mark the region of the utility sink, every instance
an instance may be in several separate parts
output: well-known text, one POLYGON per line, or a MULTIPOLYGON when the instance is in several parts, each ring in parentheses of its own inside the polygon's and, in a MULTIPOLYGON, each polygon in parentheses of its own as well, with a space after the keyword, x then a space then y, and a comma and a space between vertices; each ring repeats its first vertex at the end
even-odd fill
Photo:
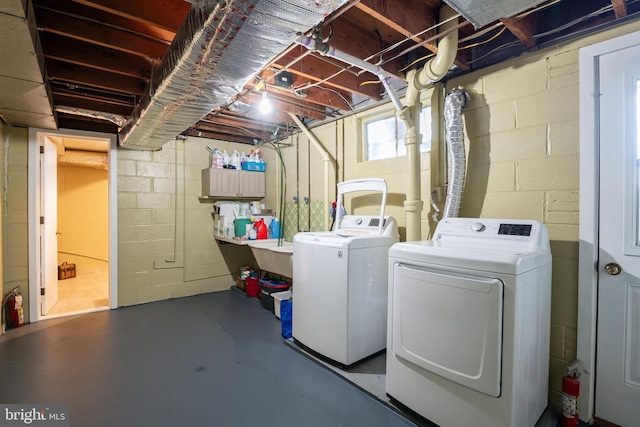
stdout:
POLYGON ((248 244, 257 262, 260 269, 289 278, 293 278, 293 243, 289 242, 281 241, 281 246, 278 245, 278 240, 269 239, 269 241, 263 241, 257 240, 248 244))

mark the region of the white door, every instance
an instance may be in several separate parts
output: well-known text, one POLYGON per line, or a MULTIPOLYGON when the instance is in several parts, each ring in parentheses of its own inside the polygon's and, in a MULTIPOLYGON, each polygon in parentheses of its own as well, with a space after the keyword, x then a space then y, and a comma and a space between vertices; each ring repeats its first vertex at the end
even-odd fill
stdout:
POLYGON ((42 274, 41 281, 41 315, 45 316, 58 300, 58 278, 57 274, 58 256, 57 231, 57 149, 55 144, 47 138, 43 138, 43 151, 41 151, 41 226, 41 270, 42 274))
POLYGON ((634 46, 602 55, 599 62, 600 122, 599 144, 600 148, 600 198, 598 284, 598 298, 596 364, 595 417, 623 426, 637 426, 640 419, 640 259, 639 171, 640 157, 638 126, 640 110, 640 46, 634 46))

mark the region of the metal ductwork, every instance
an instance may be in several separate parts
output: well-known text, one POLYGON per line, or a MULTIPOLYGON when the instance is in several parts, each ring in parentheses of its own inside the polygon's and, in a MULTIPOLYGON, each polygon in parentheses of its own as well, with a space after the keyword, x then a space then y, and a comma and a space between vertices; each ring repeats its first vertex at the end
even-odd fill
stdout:
POLYGON ((510 17, 544 2, 546 0, 447 0, 443 0, 459 13, 477 29, 501 18, 510 17))
POLYGON ((443 218, 457 217, 459 212, 464 186, 466 171, 466 156, 465 152, 462 114, 462 110, 469 99, 469 95, 461 90, 457 89, 450 92, 445 98, 444 107, 445 129, 445 139, 450 159, 449 179, 447 191, 447 197, 444 210, 443 218))
POLYGON ((52 103, 52 98, 46 77, 44 58, 35 21, 31 0, 1 0, 0 5, 0 38, 3 44, 3 48, 0 52, 0 116, 4 121, 13 126, 26 127, 37 127, 47 129, 56 129, 57 125, 52 103))
POLYGON ((153 76, 140 102, 120 133, 120 145, 125 148, 148 150, 157 150, 202 118, 216 107, 229 104, 247 82, 252 77, 292 43, 297 32, 306 32, 343 4, 347 0, 195 0, 185 22, 177 34, 160 67, 159 75, 153 76))

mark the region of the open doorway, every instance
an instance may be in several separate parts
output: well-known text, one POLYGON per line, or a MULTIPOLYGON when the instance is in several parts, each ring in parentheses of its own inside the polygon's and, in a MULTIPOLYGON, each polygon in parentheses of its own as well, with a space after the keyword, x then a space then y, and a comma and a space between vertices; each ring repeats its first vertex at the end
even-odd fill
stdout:
POLYGON ((30 273, 29 312, 31 321, 108 309, 117 307, 115 255, 116 238, 115 167, 116 136, 86 132, 31 129, 29 140, 29 187, 30 273))

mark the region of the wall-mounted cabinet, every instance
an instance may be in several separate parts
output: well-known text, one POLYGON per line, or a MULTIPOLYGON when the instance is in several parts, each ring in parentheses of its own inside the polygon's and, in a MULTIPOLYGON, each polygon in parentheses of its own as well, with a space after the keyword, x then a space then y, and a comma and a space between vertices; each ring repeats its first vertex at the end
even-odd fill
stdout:
POLYGON ((209 198, 242 199, 260 199, 265 197, 265 172, 259 172, 229 169, 214 169, 208 168, 201 171, 202 185, 202 196, 209 198))

